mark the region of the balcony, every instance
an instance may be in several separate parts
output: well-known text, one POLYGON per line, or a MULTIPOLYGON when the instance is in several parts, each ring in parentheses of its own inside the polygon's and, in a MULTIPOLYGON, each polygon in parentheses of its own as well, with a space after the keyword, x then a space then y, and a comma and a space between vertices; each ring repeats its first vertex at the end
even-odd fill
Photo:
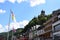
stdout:
POLYGON ((56 21, 56 22, 51 25, 54 26, 58 24, 60 24, 60 20, 56 21))
POLYGON ((52 26, 52 23, 50 23, 46 25, 44 29, 45 29, 52 26))
POLYGON ((45 31, 44 33, 51 32, 53 30, 47 30, 49 31, 45 31))
POLYGON ((43 28, 42 30, 38 30, 37 33, 38 36, 44 33, 44 32, 43 28))
POLYGON ((58 32, 53 33, 53 35, 60 35, 60 31, 58 32))
POLYGON ((37 36, 44 34, 48 32, 51 32, 53 30, 46 30, 48 31, 40 30, 38 31, 37 32, 37 36))
POLYGON ((60 15, 58 15, 58 18, 60 18, 60 15))

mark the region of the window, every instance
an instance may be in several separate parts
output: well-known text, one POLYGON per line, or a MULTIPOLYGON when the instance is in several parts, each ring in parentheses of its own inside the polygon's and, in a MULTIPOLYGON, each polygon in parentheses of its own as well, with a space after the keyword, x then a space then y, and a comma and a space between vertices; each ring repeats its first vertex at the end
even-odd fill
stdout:
POLYGON ((60 40, 60 36, 54 35, 54 40, 60 40))
POLYGON ((60 25, 56 25, 58 26, 55 26, 55 31, 60 31, 60 25))
POLYGON ((60 20, 60 15, 58 15, 58 19, 60 20))
POLYGON ((60 15, 60 13, 57 14, 60 15))

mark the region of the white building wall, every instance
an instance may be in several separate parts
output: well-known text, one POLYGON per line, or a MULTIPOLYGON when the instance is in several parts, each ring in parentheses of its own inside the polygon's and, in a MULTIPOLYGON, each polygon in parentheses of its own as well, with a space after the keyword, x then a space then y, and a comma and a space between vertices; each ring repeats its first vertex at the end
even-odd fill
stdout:
POLYGON ((32 39, 33 37, 33 33, 31 33, 33 32, 29 33, 29 39, 32 39))

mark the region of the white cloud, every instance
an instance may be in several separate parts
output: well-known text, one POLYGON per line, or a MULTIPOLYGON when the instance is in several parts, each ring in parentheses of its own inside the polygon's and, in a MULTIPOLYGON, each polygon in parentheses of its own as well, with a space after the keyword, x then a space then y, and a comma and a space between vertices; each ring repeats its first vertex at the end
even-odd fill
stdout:
MULTIPOLYGON (((27 25, 29 21, 28 20, 24 20, 19 22, 14 22, 10 23, 9 31, 10 29, 11 31, 14 26, 14 29, 21 28, 25 28, 23 27, 27 25)), ((6 25, 5 28, 8 32, 8 25, 6 25)))
POLYGON ((0 3, 2 3, 6 1, 13 3, 18 2, 16 3, 28 2, 29 2, 30 6, 33 7, 38 5, 45 4, 46 0, 1 0, 0 3))
POLYGON ((38 5, 46 3, 45 2, 45 0, 30 0, 30 6, 33 7, 38 5))
POLYGON ((9 2, 16 3, 14 2, 20 3, 28 0, 8 0, 9 2))
POLYGON ((19 3, 23 2, 23 0, 15 0, 19 3))
POLYGON ((29 21, 27 20, 22 20, 24 21, 16 22, 10 24, 12 30, 12 27, 16 28, 14 29, 20 28, 24 28, 24 26, 28 24, 29 21))
POLYGON ((0 24, 0 33, 5 31, 4 27, 0 24))
POLYGON ((15 0, 19 3, 24 2, 28 0, 15 0))
MULTIPOLYGON (((25 28, 23 27, 27 25, 29 21, 28 20, 24 20, 19 22, 14 22, 10 23, 9 30, 9 31, 13 29, 14 26, 14 29, 23 28, 25 28)), ((8 25, 2 26, 0 23, 0 33, 3 32, 7 32, 8 30, 8 25)))
POLYGON ((4 0, 0 0, 0 3, 4 3, 6 1, 4 0))
POLYGON ((17 1, 15 0, 7 0, 10 2, 15 3, 17 1))
POLYGON ((23 20, 25 21, 19 22, 20 26, 24 27, 25 26, 27 25, 29 21, 27 20, 23 20))
POLYGON ((0 14, 7 12, 5 11, 7 10, 0 9, 0 14))

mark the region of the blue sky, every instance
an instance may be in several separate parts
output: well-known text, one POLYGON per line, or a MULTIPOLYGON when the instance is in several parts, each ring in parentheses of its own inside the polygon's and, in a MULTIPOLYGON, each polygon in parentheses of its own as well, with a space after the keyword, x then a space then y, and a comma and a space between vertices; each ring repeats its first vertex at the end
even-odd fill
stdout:
POLYGON ((20 28, 24 28, 25 25, 28 24, 28 23, 34 16, 38 16, 43 8, 44 11, 45 9, 46 15, 51 14, 53 10, 56 10, 60 8, 60 0, 0 0, 0 28, 1 32, 3 32, 7 30, 9 20, 9 16, 11 12, 10 13, 10 8, 12 10, 15 16, 16 23, 12 22, 12 21, 11 19, 10 26, 11 26, 10 29, 11 31, 13 25, 15 27, 15 29, 20 28), (17 27, 16 28, 16 26, 17 26, 17 27))

